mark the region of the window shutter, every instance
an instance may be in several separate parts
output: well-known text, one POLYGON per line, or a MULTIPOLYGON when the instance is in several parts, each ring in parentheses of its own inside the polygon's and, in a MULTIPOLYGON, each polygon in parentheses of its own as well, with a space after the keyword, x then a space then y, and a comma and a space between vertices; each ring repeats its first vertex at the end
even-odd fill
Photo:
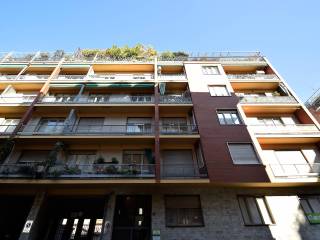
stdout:
POLYGON ((229 144, 229 148, 232 159, 235 164, 259 164, 259 161, 255 151, 252 145, 253 144, 229 144))

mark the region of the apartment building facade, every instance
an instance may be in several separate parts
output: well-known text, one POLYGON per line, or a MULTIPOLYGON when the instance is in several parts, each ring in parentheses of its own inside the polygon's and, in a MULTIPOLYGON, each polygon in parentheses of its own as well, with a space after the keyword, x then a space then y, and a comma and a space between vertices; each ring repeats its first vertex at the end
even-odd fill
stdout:
POLYGON ((12 53, 0 54, 0 132, 1 143, 0 188, 0 239, 64 240, 69 239, 120 240, 124 239, 135 240, 270 239, 320 239, 320 192, 319 188, 320 156, 320 126, 313 116, 267 59, 259 53, 224 53, 203 57, 186 56, 176 59, 156 57, 145 59, 114 59, 63 53, 12 53))

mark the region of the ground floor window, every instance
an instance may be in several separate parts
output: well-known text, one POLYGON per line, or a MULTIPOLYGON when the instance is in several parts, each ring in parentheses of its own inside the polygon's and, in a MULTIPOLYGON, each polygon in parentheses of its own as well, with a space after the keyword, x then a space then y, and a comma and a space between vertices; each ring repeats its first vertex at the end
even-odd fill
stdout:
POLYGON ((204 226, 204 224, 200 200, 200 196, 196 195, 180 196, 175 196, 171 195, 169 196, 165 196, 165 203, 166 225, 168 227, 191 227, 204 226))

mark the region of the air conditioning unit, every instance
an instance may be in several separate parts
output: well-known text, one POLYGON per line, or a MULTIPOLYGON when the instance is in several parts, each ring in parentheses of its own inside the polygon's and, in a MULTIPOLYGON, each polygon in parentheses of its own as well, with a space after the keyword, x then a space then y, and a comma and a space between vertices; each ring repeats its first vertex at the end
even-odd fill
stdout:
POLYGON ((256 74, 265 74, 265 71, 263 70, 256 70, 256 74))

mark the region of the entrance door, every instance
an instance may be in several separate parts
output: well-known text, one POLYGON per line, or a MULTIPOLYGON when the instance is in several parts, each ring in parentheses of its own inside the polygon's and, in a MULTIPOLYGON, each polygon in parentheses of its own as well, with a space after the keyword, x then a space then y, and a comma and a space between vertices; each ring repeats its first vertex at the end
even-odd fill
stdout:
POLYGON ((151 224, 151 196, 139 195, 120 195, 122 196, 117 196, 115 209, 113 229, 112 240, 150 240, 151 224))

